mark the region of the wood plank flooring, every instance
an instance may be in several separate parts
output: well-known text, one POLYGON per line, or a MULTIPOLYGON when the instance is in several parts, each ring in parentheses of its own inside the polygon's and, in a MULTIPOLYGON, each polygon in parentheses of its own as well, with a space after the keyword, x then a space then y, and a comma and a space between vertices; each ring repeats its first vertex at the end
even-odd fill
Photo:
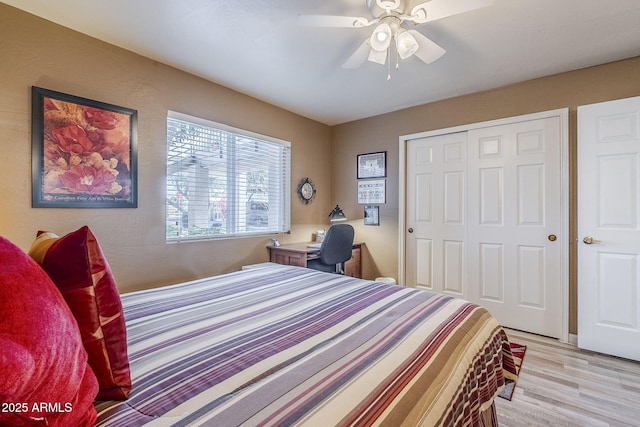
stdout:
POLYGON ((640 426, 640 363, 579 349, 572 345, 561 343, 556 340, 513 330, 506 330, 511 341, 528 346, 519 378, 512 401, 496 397, 496 405, 500 426, 509 427, 532 426, 640 426))

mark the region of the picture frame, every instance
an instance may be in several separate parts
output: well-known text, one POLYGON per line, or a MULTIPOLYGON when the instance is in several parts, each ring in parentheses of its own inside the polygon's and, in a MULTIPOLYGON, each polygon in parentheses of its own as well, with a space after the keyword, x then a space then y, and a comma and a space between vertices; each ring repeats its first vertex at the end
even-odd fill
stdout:
POLYGON ((364 207, 364 225, 375 226, 379 226, 379 206, 368 205, 364 207))
POLYGON ((385 151, 362 154, 357 155, 357 179, 382 178, 386 178, 386 151, 385 151))
POLYGON ((33 86, 32 91, 32 208, 137 208, 137 110, 118 106, 33 86))
POLYGON ((373 204, 386 204, 386 179, 370 180, 361 180, 357 182, 358 194, 357 196, 358 200, 358 204, 372 205, 373 204))

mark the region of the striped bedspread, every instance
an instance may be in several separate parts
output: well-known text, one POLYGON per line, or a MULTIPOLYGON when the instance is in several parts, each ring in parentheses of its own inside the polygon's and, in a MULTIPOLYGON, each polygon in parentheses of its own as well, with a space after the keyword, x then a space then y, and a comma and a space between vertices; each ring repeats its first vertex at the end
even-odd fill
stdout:
POLYGON ((462 300, 395 285, 367 281, 295 267, 273 265, 265 268, 252 269, 176 285, 123 295, 133 386, 128 402, 97 402, 98 426, 256 426, 305 425, 312 426, 369 425, 401 426, 478 425, 481 413, 490 408, 506 377, 514 377, 515 369, 504 330, 484 309, 462 300))

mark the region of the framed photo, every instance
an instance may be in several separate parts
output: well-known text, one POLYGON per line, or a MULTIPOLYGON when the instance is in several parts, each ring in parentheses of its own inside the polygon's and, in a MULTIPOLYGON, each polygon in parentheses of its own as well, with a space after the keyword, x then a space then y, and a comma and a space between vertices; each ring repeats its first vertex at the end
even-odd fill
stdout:
POLYGON ((357 179, 376 178, 381 178, 386 177, 386 151, 384 152, 380 152, 357 155, 357 179))
POLYGON ((364 204, 368 205, 373 204, 386 204, 386 179, 381 179, 379 180, 368 180, 358 181, 358 204, 364 204))
POLYGON ((90 208, 137 208, 137 111, 130 109, 74 96, 37 87, 32 87, 32 207, 90 208))
POLYGON ((379 226, 379 206, 368 205, 364 207, 364 225, 368 225, 379 226))

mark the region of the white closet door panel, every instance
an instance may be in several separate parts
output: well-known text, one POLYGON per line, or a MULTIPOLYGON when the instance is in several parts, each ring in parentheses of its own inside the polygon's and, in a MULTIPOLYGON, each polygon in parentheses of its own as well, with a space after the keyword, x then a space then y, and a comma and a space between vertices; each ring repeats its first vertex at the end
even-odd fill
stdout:
POLYGON ((416 278, 416 287, 418 287, 433 290, 433 240, 421 238, 416 240, 416 278))
POLYGON ((518 266, 517 270, 518 278, 518 305, 536 308, 543 310, 545 309, 545 296, 546 292, 545 285, 545 265, 546 251, 544 247, 539 247, 518 245, 518 252, 517 256, 518 266))
POLYGON ((479 224, 484 225, 503 225, 504 201, 504 193, 503 168, 499 167, 493 167, 491 168, 483 168, 479 170, 480 194, 478 201, 480 212, 480 217, 479 224))
POLYGON ((406 270, 406 281, 407 285, 465 297, 464 251, 466 211, 466 133, 458 133, 429 138, 423 138, 410 141, 407 148, 407 222, 411 224, 405 235, 407 260, 406 270))
POLYGON ((492 301, 504 303, 505 294, 504 290, 505 274, 504 246, 500 244, 480 243, 480 268, 479 272, 480 284, 480 302, 485 301, 492 301))
POLYGON ((444 263, 443 267, 444 271, 444 276, 443 291, 463 297, 464 272, 464 242, 460 241, 455 241, 445 240, 443 244, 444 263))
POLYGON ((557 338, 562 335, 561 282, 561 245, 568 243, 559 241, 561 218, 561 130, 559 117, 552 117, 472 130, 468 134, 469 153, 468 172, 470 182, 478 185, 469 184, 468 205, 468 235, 467 240, 469 265, 467 282, 470 299, 488 308, 503 325, 557 338))

